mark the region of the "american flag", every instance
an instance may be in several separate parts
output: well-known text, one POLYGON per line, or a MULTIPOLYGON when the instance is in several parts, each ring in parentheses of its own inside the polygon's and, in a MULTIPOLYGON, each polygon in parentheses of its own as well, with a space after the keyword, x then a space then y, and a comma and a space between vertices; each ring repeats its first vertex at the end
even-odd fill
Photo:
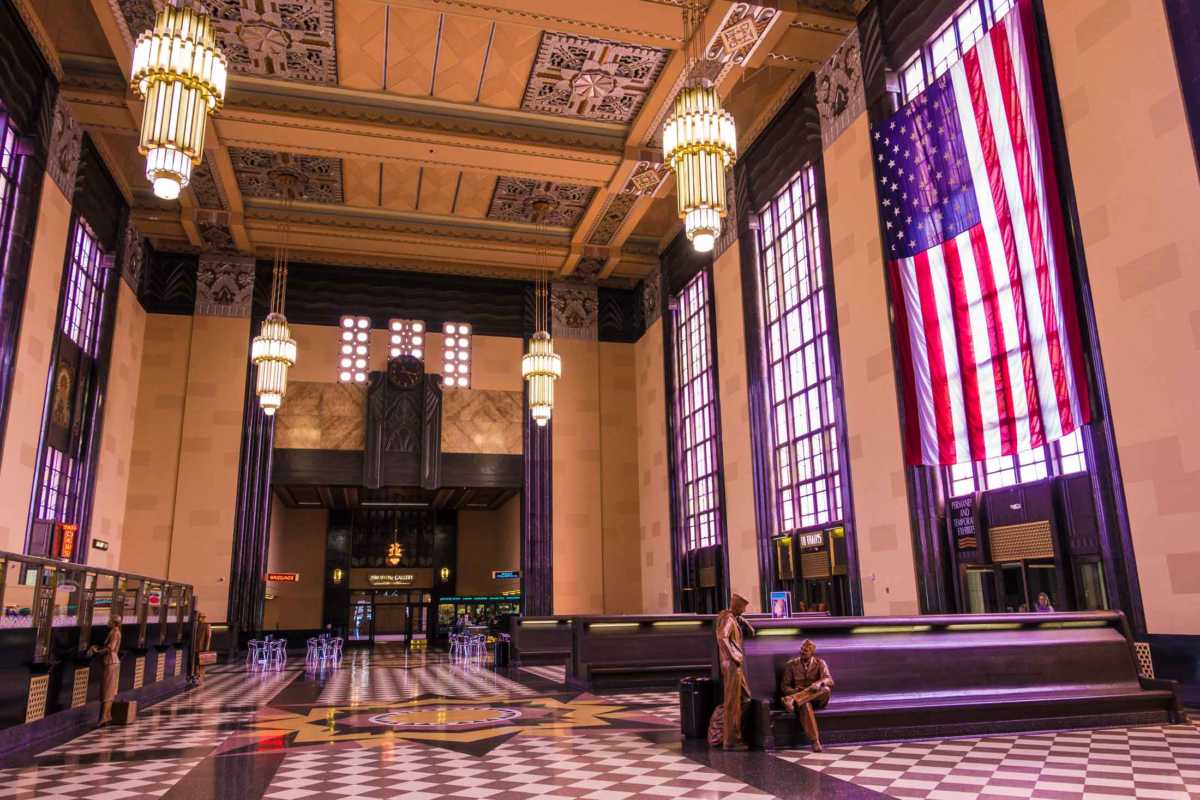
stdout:
POLYGON ((916 98, 871 132, 877 188, 896 313, 895 322, 905 400, 905 451, 909 464, 955 464, 1014 454, 1064 437, 1089 420, 1089 403, 1072 277, 1050 150, 1030 2, 1023 0, 956 63, 916 98))

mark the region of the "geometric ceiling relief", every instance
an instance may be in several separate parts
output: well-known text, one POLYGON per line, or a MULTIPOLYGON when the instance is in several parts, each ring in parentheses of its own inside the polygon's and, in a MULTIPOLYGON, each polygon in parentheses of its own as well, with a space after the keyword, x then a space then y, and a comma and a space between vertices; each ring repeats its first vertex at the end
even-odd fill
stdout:
POLYGON ((547 201, 550 207, 541 223, 551 226, 573 228, 578 222, 596 191, 595 187, 539 181, 535 179, 518 178, 501 176, 497 180, 487 217, 498 220, 530 223, 534 222, 534 200, 547 201))
POLYGON ((528 111, 577 116, 594 120, 629 123, 634 118, 662 70, 668 50, 633 45, 547 31, 543 35, 536 59, 533 64, 521 108, 528 111))
MULTIPOLYGON (((204 4, 211 14, 218 43, 228 60, 230 72, 313 83, 337 84, 337 76, 333 0, 207 0, 204 4)), ((160 3, 155 0, 109 0, 117 4, 133 40, 143 31, 153 27, 155 10, 160 3)))
POLYGON ((227 204, 222 191, 218 183, 214 178, 206 156, 200 165, 193 167, 192 175, 189 184, 198 206, 204 209, 222 210, 227 209, 227 204))
POLYGON ((610 243, 625 220, 638 198, 637 194, 629 194, 621 193, 612 196, 588 238, 588 244, 604 246, 610 243))
POLYGON ((743 63, 766 32, 777 13, 775 9, 752 5, 748 3, 735 3, 725 17, 718 32, 711 41, 706 56, 710 60, 739 64, 743 63))
POLYGON ((241 193, 247 197, 284 200, 281 187, 290 180, 295 187, 294 199, 322 203, 343 203, 342 159, 231 147, 229 151, 241 193))
POLYGON ((669 173, 669 168, 664 164, 648 161, 639 161, 622 189, 622 193, 633 194, 640 196, 651 196, 656 193, 658 189, 669 173))

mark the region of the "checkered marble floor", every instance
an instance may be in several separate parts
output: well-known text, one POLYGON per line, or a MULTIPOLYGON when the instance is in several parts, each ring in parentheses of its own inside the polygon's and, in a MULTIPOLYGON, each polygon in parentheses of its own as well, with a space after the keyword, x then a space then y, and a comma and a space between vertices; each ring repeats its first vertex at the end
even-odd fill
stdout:
POLYGON ((98 763, 76 766, 51 766, 0 770, 0 797, 9 800, 109 800, 162 797, 201 761, 198 757, 182 759, 155 759, 142 761, 98 763))
POLYGON ((797 751, 778 751, 777 757, 894 797, 939 800, 1010 797, 1073 800, 1131 797, 1161 800, 1200 800, 1200 727, 1191 724, 1137 728, 1063 732, 1034 735, 890 743, 848 748, 828 748, 820 754, 797 751))
POLYGON ((594 798, 598 800, 622 800, 626 798, 705 798, 709 800, 764 800, 770 796, 655 744, 612 734, 577 740, 553 737, 514 739, 481 758, 418 745, 402 744, 386 749, 312 749, 288 754, 263 797, 269 800, 332 800, 341 798, 427 800, 438 798, 490 798, 494 800, 525 800, 529 798, 594 798))
POLYGON ((229 706, 252 707, 267 704, 300 674, 300 669, 285 669, 280 671, 228 672, 207 675, 204 684, 168 701, 154 706, 155 710, 166 710, 208 708, 220 708, 229 706))
POLYGON ((342 669, 332 674, 318 700, 318 705, 356 705, 401 702, 429 694, 458 699, 470 699, 499 695, 518 696, 523 697, 538 694, 534 690, 483 667, 452 664, 436 664, 425 668, 404 670, 389 668, 342 669))
MULTIPOLYGON (((214 712, 174 714, 152 707, 150 711, 136 719, 133 724, 126 726, 108 726, 93 730, 76 739, 47 751, 44 755, 68 754, 78 756, 118 753, 126 755, 148 750, 165 750, 210 751, 253 716, 253 712, 214 712)), ((0 798, 5 796, 0 787, 0 798)))

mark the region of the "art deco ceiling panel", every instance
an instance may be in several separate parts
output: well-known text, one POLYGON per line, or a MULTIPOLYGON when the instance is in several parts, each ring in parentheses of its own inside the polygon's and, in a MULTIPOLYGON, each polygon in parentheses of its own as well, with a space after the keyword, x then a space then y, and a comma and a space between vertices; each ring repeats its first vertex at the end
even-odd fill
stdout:
POLYGON ((229 152, 241 193, 246 197, 266 199, 283 199, 280 177, 289 176, 297 180, 297 198, 310 202, 329 203, 342 203, 344 198, 342 159, 230 147, 229 152))
POLYGON ((596 192, 593 187, 545 182, 529 179, 501 176, 497 180, 487 217, 499 220, 530 223, 534 222, 531 201, 535 196, 542 196, 550 202, 551 208, 544 220, 545 225, 574 228, 596 192))
MULTIPOLYGON (((338 73, 335 43, 334 0, 207 0, 206 4, 212 13, 219 43, 229 62, 230 70, 235 73, 324 84, 336 84, 338 73)), ((118 5, 132 38, 153 27, 155 10, 152 0, 109 0, 118 5)))
POLYGON ((633 120, 662 71, 668 52, 662 49, 638 46, 547 31, 543 34, 525 91, 522 108, 530 111, 577 116, 602 121, 629 122, 633 120))

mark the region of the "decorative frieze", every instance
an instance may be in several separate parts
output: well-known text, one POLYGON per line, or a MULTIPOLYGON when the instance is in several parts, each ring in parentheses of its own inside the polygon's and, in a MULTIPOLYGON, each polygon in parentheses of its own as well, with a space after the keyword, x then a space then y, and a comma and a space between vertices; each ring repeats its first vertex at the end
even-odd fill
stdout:
POLYGON ((200 256, 197 275, 195 314, 200 315, 231 317, 250 317, 255 271, 255 258, 216 253, 207 253, 200 256))
POLYGON ((639 160, 622 190, 622 194, 630 194, 638 196, 654 196, 671 171, 666 164, 639 160))
POLYGON ((707 58, 713 61, 741 65, 754 51, 779 14, 776 9, 739 1, 730 7, 717 32, 712 39, 706 52, 707 58))
POLYGON ((580 117, 587 119, 628 123, 633 120, 662 71, 668 52, 664 49, 647 47, 547 31, 543 35, 528 80, 522 104, 523 110, 580 117))
POLYGON ((198 207, 204 209, 224 210, 228 208, 224 194, 219 184, 213 177, 207 154, 201 164, 194 167, 189 184, 198 207))
POLYGON ((575 282, 555 282, 551 288, 551 334, 556 337, 593 341, 598 340, 598 291, 596 286, 575 282))
POLYGON ((550 208, 541 222, 546 225, 574 228, 596 192, 594 187, 504 176, 497 179, 487 216, 492 219, 528 223, 534 222, 534 200, 545 200, 550 208))
POLYGON ((639 195, 620 193, 610 197, 600 219, 596 224, 587 240, 588 244, 601 246, 610 244, 620 228, 625 221, 638 198, 639 195))
POLYGON ((122 255, 121 276, 132 290, 137 293, 140 288, 145 259, 145 251, 143 238, 131 220, 126 224, 122 255))
POLYGON ((854 120, 866 111, 866 105, 859 34, 856 29, 844 41, 819 70, 816 77, 816 94, 821 126, 822 144, 826 150, 854 120))
POLYGON ((80 161, 83 131, 71 113, 67 102, 60 94, 55 105, 47 168, 50 175, 69 201, 73 199, 77 172, 80 161))
POLYGON ((343 203, 343 168, 341 159, 234 147, 229 150, 239 188, 244 197, 283 200, 283 186, 294 187, 294 199, 320 203, 343 203))
POLYGON ((661 268, 656 268, 647 275, 639 285, 640 298, 643 321, 643 327, 647 328, 661 317, 661 268))

